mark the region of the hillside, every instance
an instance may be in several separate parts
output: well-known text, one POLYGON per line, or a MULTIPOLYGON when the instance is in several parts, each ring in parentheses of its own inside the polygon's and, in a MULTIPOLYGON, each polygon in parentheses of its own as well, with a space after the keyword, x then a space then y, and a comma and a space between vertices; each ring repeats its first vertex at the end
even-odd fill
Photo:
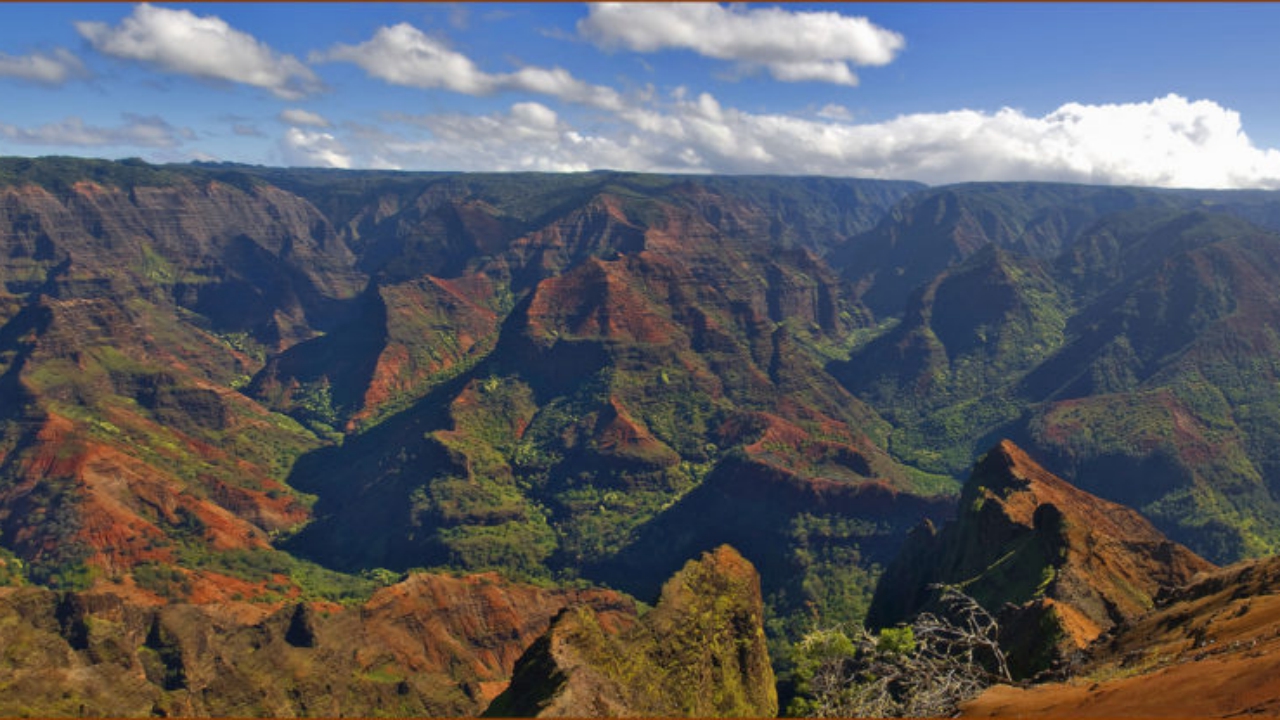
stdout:
POLYGON ((236 716, 375 714, 477 714, 504 685, 518 656, 564 606, 590 603, 603 609, 629 606, 630 600, 609 592, 562 592, 509 584, 491 575, 454 578, 418 575, 381 590, 358 608, 329 603, 296 602, 277 607, 247 602, 151 604, 100 592, 60 594, 37 588, 0 589, 0 622, 8 639, 0 673, 6 691, 0 699, 3 715, 60 715, 129 716, 158 714, 236 716))
POLYGON ((832 260, 851 277, 865 303, 879 315, 896 315, 916 288, 990 244, 1031 258, 1052 259, 1070 247, 1081 233, 1104 216, 1135 209, 1176 207, 1187 202, 1175 196, 1137 189, 1039 183, 968 183, 918 193, 900 203, 874 229, 850 241, 832 260))
POLYGON ((1276 672, 1280 667, 1280 606, 1277 601, 1280 584, 1280 564, 1270 559, 1237 564, 1203 576, 1184 588, 1158 597, 1156 609, 1110 634, 1079 661, 1070 680, 1024 688, 996 686, 963 707, 963 716, 1072 717, 1147 717, 1170 716, 1226 717, 1277 714, 1276 672))

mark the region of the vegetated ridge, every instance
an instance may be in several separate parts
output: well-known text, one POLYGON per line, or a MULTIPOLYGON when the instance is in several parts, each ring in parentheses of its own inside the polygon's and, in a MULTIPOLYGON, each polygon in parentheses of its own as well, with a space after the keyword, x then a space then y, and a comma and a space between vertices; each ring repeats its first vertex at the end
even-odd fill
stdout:
POLYGON ((764 606, 755 569, 732 548, 724 545, 688 564, 664 584, 661 597, 653 610, 641 617, 605 613, 584 604, 563 611, 517 663, 511 684, 488 708, 486 715, 555 717, 612 716, 776 717, 778 702, 763 627, 764 606))

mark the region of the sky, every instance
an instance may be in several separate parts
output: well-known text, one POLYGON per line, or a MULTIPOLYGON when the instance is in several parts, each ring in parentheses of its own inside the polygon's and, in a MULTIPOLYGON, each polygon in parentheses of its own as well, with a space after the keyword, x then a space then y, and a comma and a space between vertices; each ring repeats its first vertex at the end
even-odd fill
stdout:
POLYGON ((809 175, 915 180, 935 185, 965 181, 1030 180, 1204 188, 1280 187, 1280 3, 867 3, 863 4, 543 3, 207 3, 173 4, 0 2, 0 155, 139 157, 151 162, 223 161, 277 166, 482 171, 578 171, 609 169, 650 172, 809 175))

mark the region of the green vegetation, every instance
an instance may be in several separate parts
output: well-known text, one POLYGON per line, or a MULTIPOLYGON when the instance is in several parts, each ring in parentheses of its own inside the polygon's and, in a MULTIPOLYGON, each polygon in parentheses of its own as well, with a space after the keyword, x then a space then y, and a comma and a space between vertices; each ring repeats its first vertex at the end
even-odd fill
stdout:
POLYGON ((117 162, 68 157, 43 157, 38 159, 20 158, 0 158, 0 184, 7 185, 31 184, 40 186, 56 194, 70 193, 72 183, 83 180, 127 190, 138 186, 159 187, 172 186, 194 177, 192 173, 166 166, 153 166, 139 159, 130 159, 117 162))
POLYGON ((874 564, 865 563, 858 548, 859 541, 876 536, 887 529, 866 520, 829 515, 818 516, 805 513, 795 516, 789 532, 795 568, 799 575, 802 594, 801 605, 809 610, 808 623, 818 618, 827 623, 861 622, 866 614, 880 568, 874 564))
POLYGON ((855 348, 850 362, 839 371, 859 393, 873 402, 895 426, 889 441, 895 456, 928 473, 959 477, 993 434, 1021 417, 1027 403, 1016 395, 1016 381, 1064 345, 1066 320, 1072 310, 1070 300, 1037 263, 990 246, 939 276, 908 311, 902 322, 855 348), (917 355, 902 357, 903 347, 912 347, 917 355))
POLYGON ((294 391, 293 396, 295 412, 304 423, 323 428, 331 432, 333 427, 338 421, 338 413, 334 408, 330 386, 326 380, 320 380, 302 385, 294 391))
POLYGON ((157 563, 145 563, 134 567, 132 571, 133 578, 138 586, 170 600, 177 601, 187 597, 193 589, 188 574, 180 569, 157 563))
POLYGON ((0 586, 20 586, 24 584, 26 575, 25 566, 21 559, 5 548, 0 547, 0 586))
POLYGON ((609 630, 593 610, 580 606, 563 613, 517 664, 511 685, 485 712, 491 716, 529 715, 559 701, 558 712, 571 715, 584 714, 602 702, 626 715, 759 717, 777 714, 777 701, 769 659, 762 637, 760 601, 751 567, 729 548, 724 547, 689 563, 664 585, 661 599, 653 609, 622 630, 609 630), (567 682, 577 689, 557 698, 558 689, 567 682))
POLYGON ((267 359, 268 349, 248 332, 242 331, 231 331, 227 332, 213 333, 216 337, 232 349, 248 356, 260 365, 267 359))
POLYGON ((879 631, 876 641, 876 650, 881 653, 892 655, 910 655, 916 651, 916 643, 913 629, 909 625, 899 628, 884 628, 879 631))
MULTIPOLYGON (((299 600, 325 600, 346 605, 357 605, 366 601, 380 587, 400 579, 402 575, 378 568, 356 575, 334 571, 274 549, 211 551, 195 543, 186 543, 179 548, 180 566, 185 569, 211 571, 256 584, 264 584, 269 592, 256 598, 263 603, 281 600, 293 587, 300 591, 299 600)), ((190 579, 180 570, 157 565, 141 565, 134 573, 140 585, 147 581, 155 587, 144 585, 164 596, 177 599, 182 591, 190 591, 190 579)))

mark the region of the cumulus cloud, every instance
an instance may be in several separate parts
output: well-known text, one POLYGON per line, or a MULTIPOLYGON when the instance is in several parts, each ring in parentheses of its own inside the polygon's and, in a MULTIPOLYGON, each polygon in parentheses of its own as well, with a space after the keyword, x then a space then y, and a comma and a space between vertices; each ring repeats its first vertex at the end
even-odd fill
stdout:
POLYGON ((171 148, 180 145, 182 141, 194 139, 195 133, 187 128, 177 128, 157 116, 141 116, 126 113, 123 125, 115 127, 102 127, 86 124, 81 118, 73 116, 58 122, 31 128, 25 128, 0 123, 0 137, 18 144, 31 145, 75 147, 94 147, 117 146, 160 148, 171 148))
POLYGON ((57 48, 49 52, 36 52, 23 56, 13 56, 0 52, 0 77, 10 77, 52 86, 60 85, 72 79, 88 77, 90 73, 81 60, 71 52, 63 48, 57 48))
POLYGON ((832 109, 829 120, 745 112, 723 105, 710 95, 676 92, 667 100, 623 108, 612 124, 593 123, 591 132, 580 129, 542 103, 516 103, 508 112, 478 116, 451 114, 416 116, 393 115, 385 118, 427 130, 429 137, 420 139, 392 136, 364 139, 356 155, 409 168, 476 170, 577 170, 612 168, 638 171, 797 174, 918 180, 933 184, 985 180, 1028 180, 1209 188, 1280 187, 1280 151, 1255 147, 1243 131, 1239 114, 1208 100, 1191 101, 1175 94, 1147 102, 1109 105, 1070 103, 1040 117, 1007 108, 994 112, 967 110, 906 115, 876 123, 854 123, 832 109))
POLYGON ((371 39, 358 45, 336 44, 328 52, 313 54, 312 61, 344 61, 356 64, 372 76, 392 84, 423 88, 442 88, 466 94, 486 94, 493 91, 493 80, 466 56, 450 49, 445 43, 429 37, 408 23, 401 23, 394 26, 380 28, 371 39))
POLYGON ((323 167, 347 169, 352 167, 352 159, 345 146, 332 134, 325 132, 303 130, 296 127, 290 127, 281 141, 281 149, 287 164, 292 166, 323 167))
POLYGON ((788 82, 813 81, 856 86, 858 79, 851 66, 878 66, 890 63, 905 46, 903 35, 877 26, 865 17, 853 17, 834 12, 791 11, 778 8, 748 8, 707 3, 590 3, 587 17, 577 23, 578 34, 605 49, 621 48, 648 53, 671 49, 689 50, 716 59, 734 61, 748 67, 764 66, 775 79, 788 82))
POLYGON ((631 123, 698 153, 710 169, 723 172, 773 172, 915 179, 935 183, 987 180, 1049 180, 1115 184, 1194 187, 1280 187, 1280 151, 1254 147, 1241 127, 1239 114, 1208 100, 1190 101, 1175 94, 1144 103, 1104 105, 1067 104, 1040 118, 1009 108, 992 113, 967 110, 907 115, 879 123, 861 124, 813 121, 782 115, 754 114, 723 108, 706 94, 680 101, 658 122, 642 113, 631 114, 631 123))
POLYGON ((331 126, 330 122, 320 114, 303 109, 297 108, 290 108, 281 112, 279 115, 280 120, 288 124, 296 126, 307 126, 323 128, 327 128, 331 126))
POLYGON ((525 67, 511 73, 489 73, 481 69, 467 56, 451 49, 443 41, 430 37, 412 25, 401 23, 394 26, 380 28, 371 39, 358 45, 337 44, 326 52, 312 54, 312 62, 341 61, 354 63, 371 76, 392 84, 427 89, 443 89, 469 95, 488 95, 505 91, 527 92, 548 95, 565 101, 614 110, 623 106, 619 94, 611 88, 592 85, 576 78, 562 68, 525 67))
POLYGON ((95 49, 109 56, 151 64, 167 71, 208 79, 236 82, 268 90, 282 99, 295 100, 321 89, 321 83, 315 74, 294 56, 278 54, 251 35, 235 29, 216 16, 200 17, 186 10, 173 10, 144 4, 136 6, 132 14, 115 27, 99 22, 76 22, 76 29, 95 49))

